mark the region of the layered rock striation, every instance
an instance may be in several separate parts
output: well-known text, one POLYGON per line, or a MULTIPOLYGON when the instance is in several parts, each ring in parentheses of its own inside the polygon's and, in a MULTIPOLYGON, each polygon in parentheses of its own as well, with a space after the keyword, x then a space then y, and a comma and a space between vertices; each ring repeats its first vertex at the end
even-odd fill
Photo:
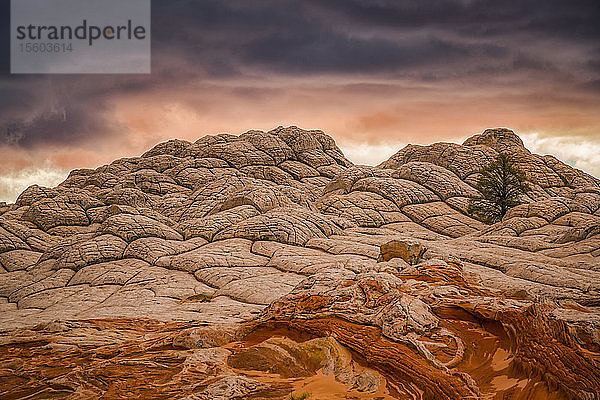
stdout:
POLYGON ((550 157, 530 153, 516 134, 508 129, 490 129, 459 144, 409 145, 377 167, 353 165, 324 132, 280 127, 268 132, 250 131, 240 135, 205 136, 195 142, 172 140, 159 144, 139 157, 125 158, 95 169, 74 170, 57 188, 31 186, 12 204, 0 206, 0 386, 0 398, 91 398, 286 398, 291 393, 312 392, 314 398, 478 399, 482 398, 547 399, 600 399, 600 180, 550 157), (465 212, 480 170, 500 152, 511 152, 533 190, 496 225, 485 225, 465 212))

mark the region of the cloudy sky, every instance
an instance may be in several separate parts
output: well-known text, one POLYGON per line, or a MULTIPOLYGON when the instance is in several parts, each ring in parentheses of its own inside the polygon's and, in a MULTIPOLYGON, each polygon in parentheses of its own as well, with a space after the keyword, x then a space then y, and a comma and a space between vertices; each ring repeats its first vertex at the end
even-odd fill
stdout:
POLYGON ((0 79, 0 201, 14 201, 18 193, 31 183, 57 185, 73 167, 94 167, 119 157, 138 155, 159 141, 175 137, 194 140, 202 135, 223 132, 240 133, 250 129, 268 130, 282 124, 321 129, 332 135, 352 161, 377 164, 408 143, 458 142, 489 127, 510 127, 520 134, 531 151, 555 154, 564 161, 600 177, 600 3, 596 0, 494 0, 434 0, 430 1, 372 0, 157 0, 152 2, 152 75, 9 75, 9 1, 0 0, 1 40, 0 79))

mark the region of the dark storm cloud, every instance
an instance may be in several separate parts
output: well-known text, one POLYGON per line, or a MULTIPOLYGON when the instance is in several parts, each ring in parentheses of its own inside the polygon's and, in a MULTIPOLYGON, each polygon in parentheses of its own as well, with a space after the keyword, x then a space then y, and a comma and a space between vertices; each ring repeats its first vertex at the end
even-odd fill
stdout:
POLYGON ((243 60, 260 64, 264 67, 282 72, 396 72, 423 65, 436 66, 477 56, 487 58, 506 55, 506 50, 500 46, 459 43, 441 39, 432 35, 427 37, 408 40, 394 40, 378 38, 357 38, 339 32, 321 31, 311 31, 294 35, 272 34, 255 40, 246 47, 243 53, 243 60))
MULTIPOLYGON (((0 139, 28 147, 54 143, 83 142, 100 132, 107 134, 118 132, 110 118, 109 97, 185 87, 190 82, 206 79, 219 80, 248 77, 329 75, 364 74, 370 77, 404 77, 429 82, 451 79, 485 79, 500 75, 530 73, 530 84, 534 86, 540 77, 550 76, 555 81, 573 81, 573 87, 598 88, 600 57, 596 47, 600 36, 598 0, 558 1, 510 0, 506 1, 450 0, 418 1, 374 0, 195 0, 155 0, 152 4, 152 75, 38 76, 8 76, 8 57, 2 57, 0 84, 0 139)), ((4 40, 8 37, 8 12, 0 12, 4 40)), ((0 52, 8 54, 8 42, 0 39, 0 52)), ((0 0, 0 8, 6 9, 8 0, 0 0)))
POLYGON ((257 68, 264 72, 295 74, 328 73, 334 74, 357 73, 407 75, 449 77, 476 72, 480 74, 525 69, 558 74, 574 68, 584 68, 580 63, 586 60, 600 60, 600 56, 584 47, 597 43, 600 35, 598 2, 585 0, 574 2, 551 0, 541 4, 532 0, 518 1, 437 0, 433 1, 358 0, 200 1, 176 0, 153 3, 153 42, 158 65, 162 56, 181 59, 186 68, 193 68, 209 77, 224 78, 243 75, 248 69, 257 68), (581 53, 571 61, 555 50, 564 49, 581 53), (435 70, 441 66, 445 67, 442 76, 435 70))
MULTIPOLYGON (((0 145, 11 145, 29 148, 49 144, 74 144, 84 142, 100 135, 108 136, 117 133, 117 128, 110 116, 110 97, 120 92, 126 92, 137 81, 133 79, 131 83, 99 77, 94 80, 87 77, 75 75, 13 75, 0 79, 0 145)), ((148 88, 147 84, 143 84, 144 90, 148 88)))
POLYGON ((498 35, 517 32, 535 35, 539 34, 566 39, 579 40, 583 39, 596 40, 600 37, 600 25, 597 20, 600 15, 600 3, 595 0, 579 0, 575 1, 549 0, 541 3, 536 0, 456 0, 410 1, 382 0, 378 1, 362 0, 311 0, 315 7, 329 12, 328 17, 343 21, 347 21, 364 26, 381 26, 400 28, 438 27, 465 33, 469 35, 498 35))
POLYGON ((394 37, 377 35, 369 32, 380 25, 358 26, 352 23, 352 17, 341 13, 330 15, 331 19, 322 14, 322 9, 309 6, 304 1, 282 1, 274 2, 226 2, 206 1, 200 2, 176 1, 171 4, 159 3, 152 15, 168 16, 153 24, 153 39, 158 54, 175 52, 210 76, 232 76, 240 73, 245 68, 258 67, 267 71, 295 73, 345 73, 366 72, 371 73, 400 71, 417 66, 435 66, 459 60, 465 61, 474 57, 489 59, 493 57, 506 57, 508 52, 504 47, 493 43, 470 43, 447 39, 443 32, 424 32, 415 37, 402 32, 394 37), (178 21, 180 27, 174 30, 171 22, 178 21))
MULTIPOLYGON (((264 71, 299 73, 328 72, 335 74, 350 72, 386 73, 419 67, 430 68, 461 61, 455 70, 476 69, 478 65, 493 60, 518 67, 527 59, 529 68, 535 65, 547 71, 552 58, 546 48, 540 48, 533 55, 519 50, 522 45, 535 46, 535 40, 554 40, 557 47, 570 46, 578 47, 585 43, 597 43, 600 38, 600 3, 595 0, 580 0, 572 2, 550 0, 542 3, 532 0, 436 0, 432 1, 362 0, 232 0, 228 1, 210 0, 155 0, 152 4, 152 34, 153 70, 168 76, 177 73, 194 71, 196 75, 218 78, 226 78, 243 75, 246 69, 257 67, 264 71)), ((155 76, 137 83, 152 84, 162 76, 155 76)), ((583 56, 598 61, 598 53, 583 56)), ((2 13, 3 26, 6 26, 7 13, 2 13)))
POLYGON ((30 107, 33 103, 35 99, 35 95, 33 91, 23 87, 3 85, 4 87, 0 86, 0 117, 12 115, 30 107))
POLYGON ((10 59, 9 55, 10 51, 10 4, 9 0, 0 0, 0 76, 8 73, 10 69, 10 59))
POLYGON ((45 144, 60 145, 72 145, 96 138, 100 135, 111 135, 117 133, 119 127, 109 119, 108 115, 104 112, 102 104, 64 104, 42 111, 27 118, 15 119, 8 118, 3 122, 2 129, 4 134, 0 139, 0 145, 9 145, 30 148, 45 144))

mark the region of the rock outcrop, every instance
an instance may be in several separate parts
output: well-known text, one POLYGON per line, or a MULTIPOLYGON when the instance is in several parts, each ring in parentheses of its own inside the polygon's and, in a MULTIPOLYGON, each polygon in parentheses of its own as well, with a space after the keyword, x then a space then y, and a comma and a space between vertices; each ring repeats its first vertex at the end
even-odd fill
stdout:
POLYGON ((489 129, 461 144, 439 143, 428 146, 409 145, 377 167, 353 165, 324 132, 280 127, 268 132, 250 131, 240 135, 205 136, 195 142, 172 140, 157 145, 139 157, 121 159, 95 169, 74 170, 57 188, 31 186, 20 195, 15 204, 0 205, 0 398, 79 398, 284 399, 291 394, 312 393, 312 398, 403 399, 600 399, 600 181, 551 157, 531 154, 518 136, 508 129, 489 129), (511 152, 526 175, 531 192, 498 223, 487 226, 466 213, 479 171, 500 152, 511 152))

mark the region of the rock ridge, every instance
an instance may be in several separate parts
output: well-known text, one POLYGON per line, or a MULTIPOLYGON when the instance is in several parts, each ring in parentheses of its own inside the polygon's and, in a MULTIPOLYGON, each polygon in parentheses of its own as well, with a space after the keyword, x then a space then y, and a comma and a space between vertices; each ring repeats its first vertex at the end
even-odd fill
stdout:
POLYGON ((122 397, 174 398, 173 385, 180 387, 181 398, 285 398, 306 388, 316 391, 324 384, 340 396, 437 399, 494 398, 600 399, 600 180, 548 156, 532 154, 514 132, 506 128, 488 129, 459 144, 408 145, 378 166, 353 165, 324 131, 277 126, 274 130, 204 136, 194 142, 177 139, 162 142, 138 157, 123 158, 97 168, 75 170, 55 189, 32 185, 12 204, 0 204, 0 329, 2 334, 0 397, 45 396, 49 398, 122 397), (484 225, 466 212, 480 170, 500 152, 510 152, 525 173, 531 192, 496 225, 484 225), (271 360, 274 367, 255 374, 258 360, 271 360))

